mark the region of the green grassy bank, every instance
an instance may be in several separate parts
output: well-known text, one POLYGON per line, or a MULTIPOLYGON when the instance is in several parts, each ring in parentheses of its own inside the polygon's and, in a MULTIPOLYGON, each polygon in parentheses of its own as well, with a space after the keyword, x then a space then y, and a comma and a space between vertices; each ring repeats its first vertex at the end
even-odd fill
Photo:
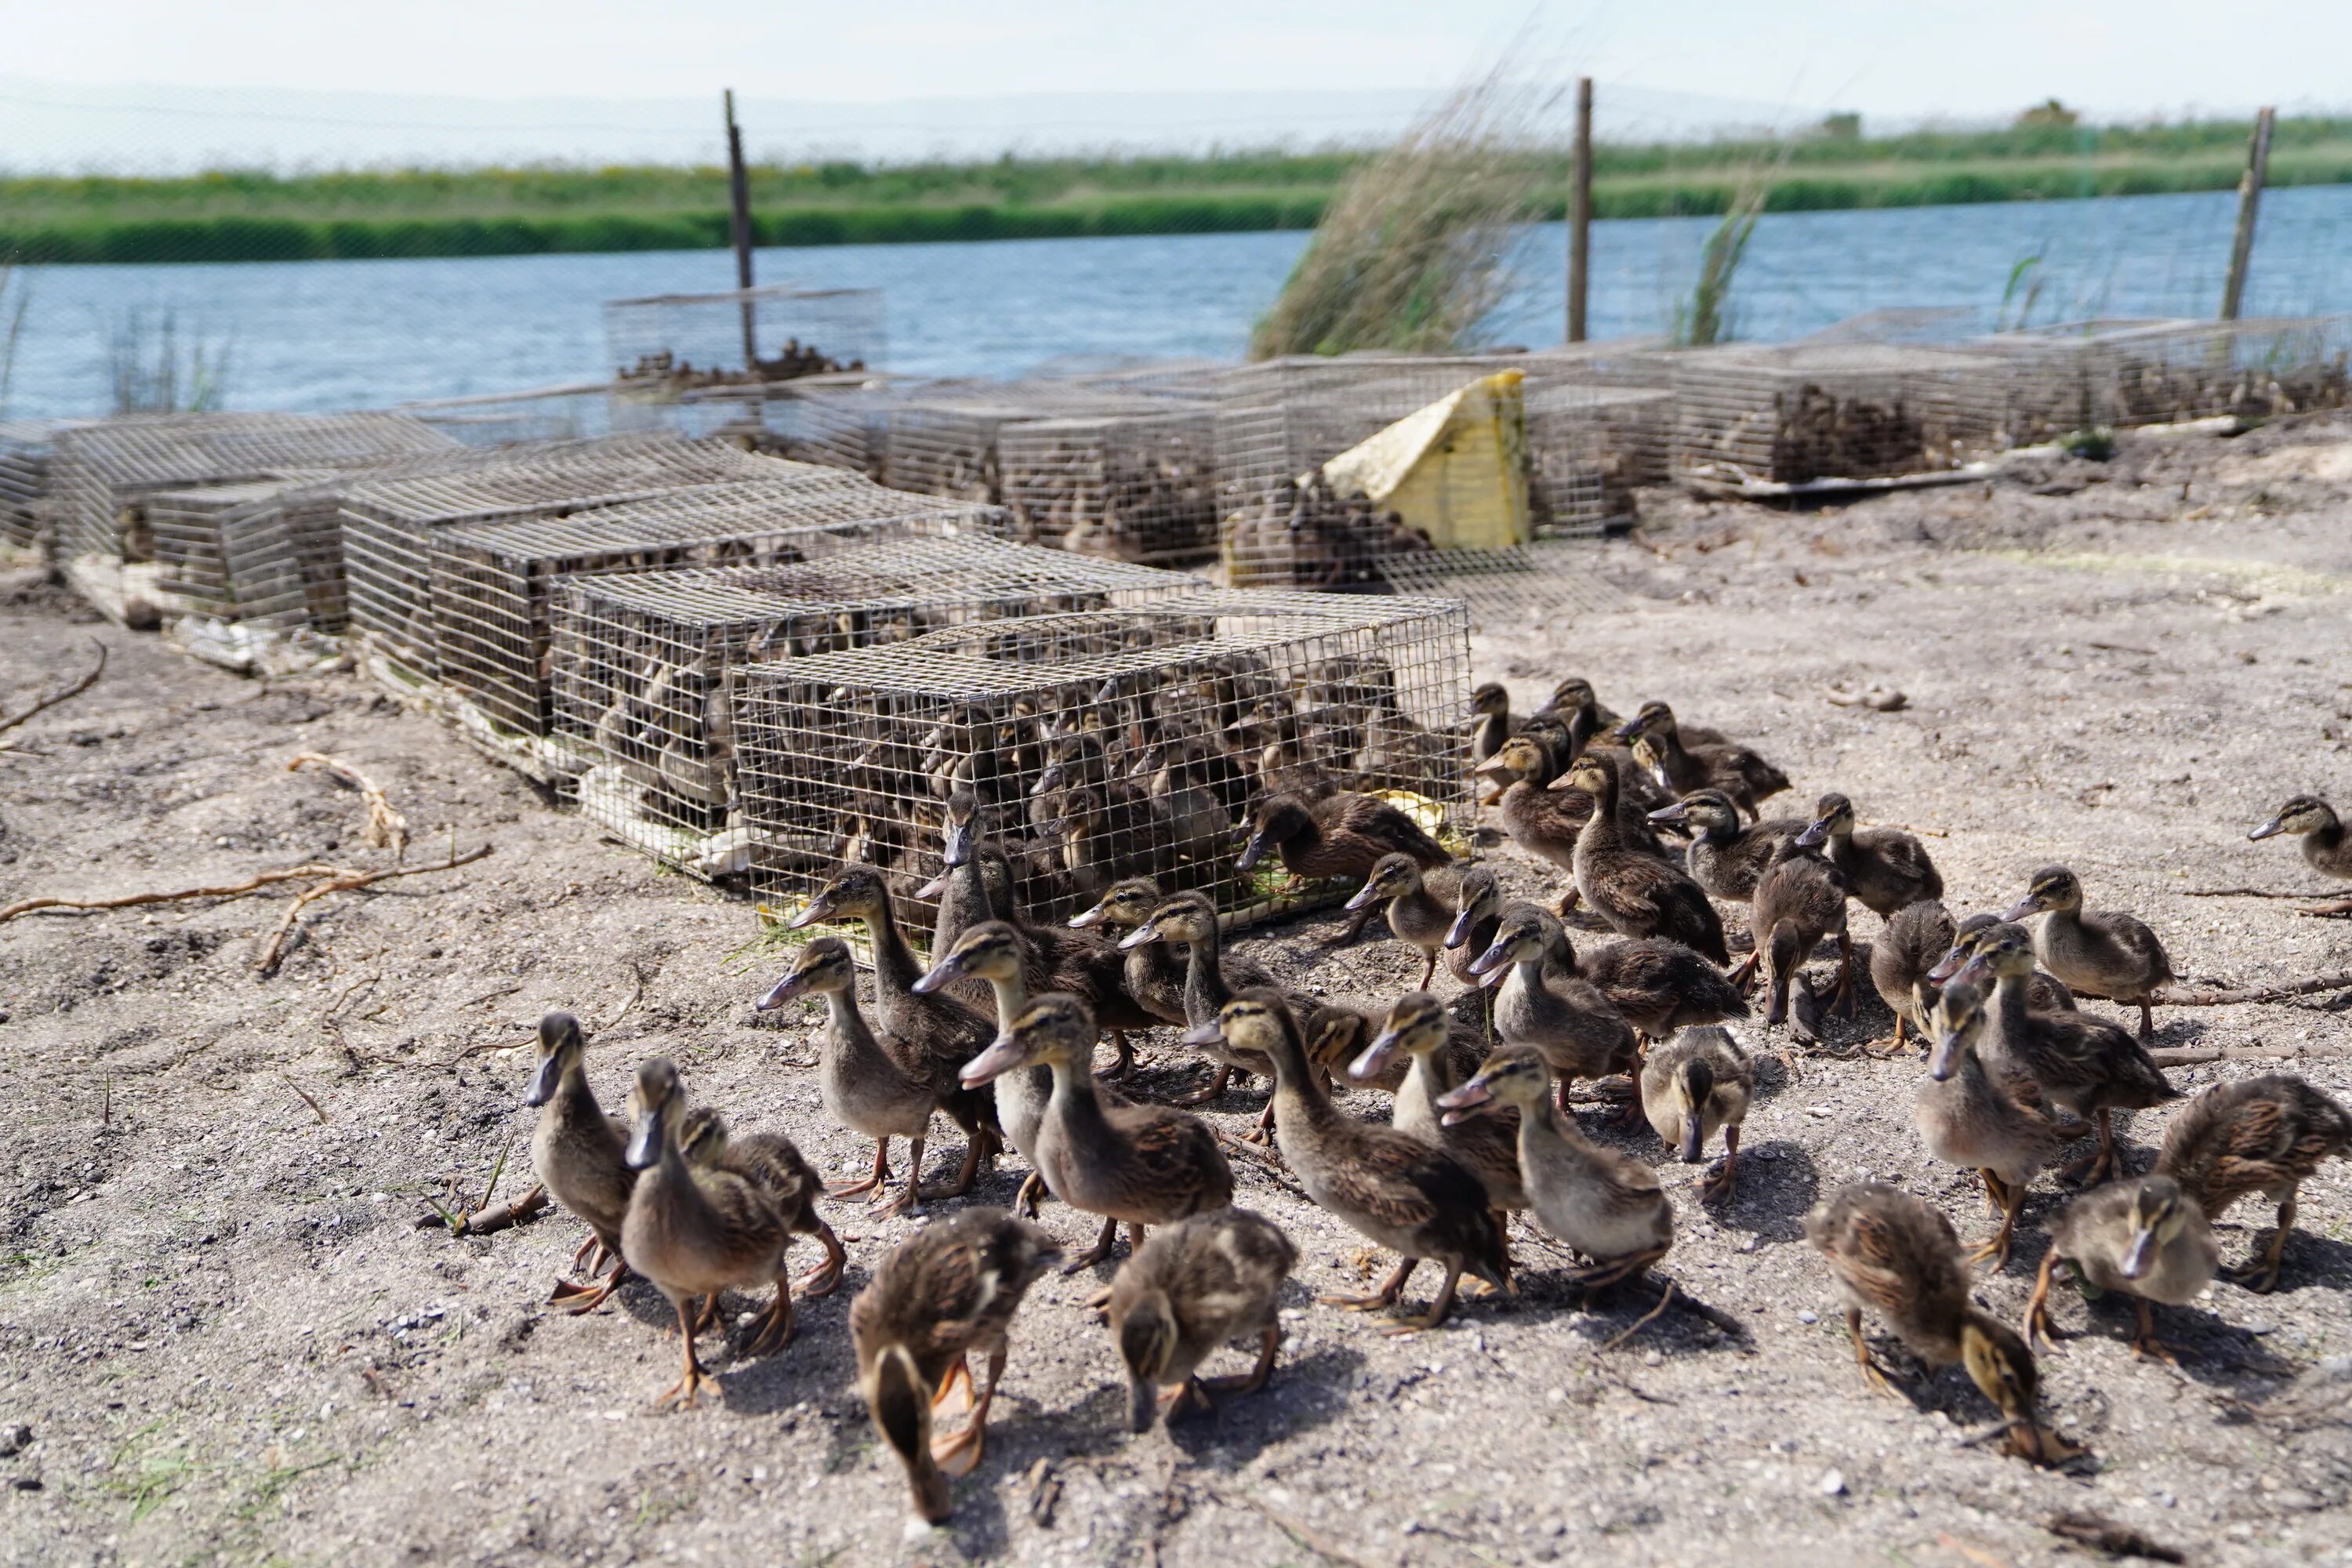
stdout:
MULTIPOLYGON (((0 176, 0 249, 39 263, 270 260, 698 248, 727 244, 725 171, 715 167, 645 167, 352 172, 291 175, 227 171, 179 179, 0 176)), ((1136 158, 1002 159, 983 163, 764 165, 752 170, 752 198, 761 244, 806 246, 1310 228, 1358 154, 1322 153, 1136 158)), ((1788 142, 1604 146, 1596 150, 1595 207, 1601 218, 1719 214, 1752 169, 1772 168, 1769 211, 1893 207, 2230 189, 2240 177, 2246 126, 2210 121, 2180 126, 2096 129, 2049 126, 1869 139, 1816 134, 1788 142)), ((2352 120, 2281 121, 2270 172, 2277 185, 2352 183, 2352 120)), ((1532 153, 1546 194, 1532 216, 1557 218, 1566 210, 1566 155, 1532 153)))

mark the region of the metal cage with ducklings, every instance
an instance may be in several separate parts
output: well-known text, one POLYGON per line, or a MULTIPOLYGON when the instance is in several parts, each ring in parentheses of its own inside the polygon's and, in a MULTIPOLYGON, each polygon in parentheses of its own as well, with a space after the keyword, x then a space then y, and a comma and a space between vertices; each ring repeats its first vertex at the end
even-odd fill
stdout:
POLYGON ((960 791, 976 797, 982 839, 1003 856, 1017 906, 1034 921, 1066 919, 1123 877, 1151 876, 1164 891, 1203 889, 1240 925, 1341 898, 1345 885, 1293 881, 1270 859, 1245 872, 1235 864, 1254 810, 1272 795, 1343 789, 1381 795, 1457 849, 1466 849, 1471 811, 1466 785, 1467 616, 1458 600, 1211 590, 1139 607, 981 623, 906 641, 739 670, 733 731, 752 883, 772 919, 790 920, 846 863, 881 872, 910 931, 928 930, 935 913, 945 811, 960 791))
POLYGON ((61 421, 25 419, 0 421, 0 545, 25 552, 44 550, 48 533, 47 499, 49 492, 53 443, 61 421))
POLYGON ((467 395, 399 405, 395 411, 415 417, 469 447, 501 447, 530 443, 585 439, 612 434, 612 384, 604 381, 562 384, 509 392, 467 395))
POLYGON ((312 472, 261 480, 155 492, 143 504, 152 537, 159 594, 170 613, 243 625, 258 629, 289 629, 309 620, 300 569, 283 520, 287 496, 332 477, 312 472))
POLYGON ((170 607, 163 602, 157 541, 147 507, 153 495, 204 486, 251 483, 331 471, 352 471, 451 447, 451 440, 420 422, 394 413, 331 414, 202 414, 133 416, 74 426, 58 432, 52 459, 59 556, 72 582, 102 613, 118 621, 159 618, 170 607))
POLYGON ((880 367, 886 356, 885 305, 881 290, 866 289, 813 289, 784 283, 713 293, 680 293, 609 300, 604 307, 607 348, 622 389, 635 396, 653 396, 720 385, 787 382, 800 377, 880 367))
POLYGON ((1020 616, 1119 609, 1199 591, 1198 579, 1145 566, 1090 560, 984 536, 889 540, 792 564, 663 571, 564 578, 554 592, 551 642, 556 729, 589 759, 575 783, 579 809, 625 843, 704 878, 738 874, 748 868, 750 838, 738 795, 730 690, 736 670, 866 647, 907 642, 936 630, 1020 616))
POLYGON ((861 543, 893 538, 990 536, 1003 527, 996 511, 892 491, 846 473, 804 465, 772 463, 776 473, 753 482, 712 485, 559 515, 436 529, 427 541, 430 617, 438 696, 467 738, 531 776, 558 784, 579 774, 591 759, 555 727, 551 642, 552 599, 558 579, 680 568, 778 567, 829 555, 861 543))
POLYGON ((1671 356, 1676 419, 1672 468, 1681 480, 1727 486, 1805 485, 1826 479, 1893 479, 1957 468, 1996 449, 2003 382, 1999 367, 1977 354, 1901 344, 1856 342, 1813 345, 1733 345, 1671 356))
POLYGON ((1053 416, 1009 425, 997 437, 1003 497, 1017 538, 1072 552, 1122 561, 1181 566, 1209 561, 1217 553, 1214 410, 1201 405, 1146 407, 1053 416))

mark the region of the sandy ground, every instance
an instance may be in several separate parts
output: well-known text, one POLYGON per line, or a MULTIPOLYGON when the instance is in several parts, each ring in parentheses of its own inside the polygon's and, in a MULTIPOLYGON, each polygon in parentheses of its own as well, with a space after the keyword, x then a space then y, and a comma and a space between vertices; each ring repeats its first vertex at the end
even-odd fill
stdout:
MULTIPOLYGON (((2352 1561, 2352 1165, 2314 1180, 2277 1295, 2222 1286, 2163 1325, 2189 1352, 2178 1371, 2130 1356, 2127 1311, 2060 1290, 2064 1351, 2044 1363, 2050 1410, 2095 1457, 2079 1474, 2045 1474, 1969 1443, 1990 1411, 1957 1369, 1919 1382, 1909 1403, 1873 1396, 1856 1377, 1825 1271, 1800 1229, 1816 1199, 1865 1173, 1929 1197, 1969 1236, 1988 1224, 1971 1178, 1927 1159, 1909 1121, 1917 1062, 1805 1058, 1794 1078, 1768 1063, 1738 1196, 1710 1215, 1654 1139, 1606 1134, 1662 1167, 1681 1229, 1661 1273, 1744 1331, 1673 1309, 1625 1340, 1645 1300, 1574 1301, 1557 1255, 1523 1235, 1519 1300, 1471 1302, 1441 1331, 1395 1341, 1309 1297, 1356 1284, 1354 1238, 1250 1162, 1235 1162, 1241 1202, 1278 1218, 1302 1245, 1277 1384, 1186 1429, 1127 1436, 1113 1346, 1078 1309, 1096 1279, 1048 1279, 1029 1298, 983 1468, 959 1488, 951 1529, 908 1542, 903 1482, 856 1398, 845 1315, 873 1262, 907 1227, 834 1206, 853 1257, 848 1289, 805 1307, 794 1343, 756 1363, 718 1354, 723 1401, 686 1415, 650 1408, 676 1372, 660 1299, 641 1286, 582 1321, 538 1304, 583 1232, 567 1217, 464 1241, 413 1226, 428 1196, 522 1186, 529 1025, 558 1005, 590 1022, 592 1079, 612 1104, 636 1059, 664 1052, 740 1125, 782 1127, 829 1169, 847 1171, 866 1147, 824 1122, 810 1071, 814 1014, 759 1026, 749 1003, 773 973, 744 903, 654 868, 351 677, 244 682, 97 624, 58 591, 16 577, 0 608, 0 707, 12 711, 105 641, 114 661, 96 689, 15 732, 0 760, 0 899, 194 885, 321 857, 367 866, 355 797, 286 759, 334 751, 376 773, 418 829, 414 859, 489 842, 488 860, 317 905, 279 974, 257 980, 251 959, 281 900, 21 919, 0 928, 0 1546, 9 1562, 1038 1563, 1821 1563, 2017 1564, 2081 1559, 2042 1526, 2063 1510, 2095 1510, 2209 1563, 2352 1561)), ((2116 462, 2030 465, 1994 483, 1794 513, 1663 498, 1643 536, 1596 553, 1621 608, 1479 637, 1477 667, 1528 699, 1581 671, 1620 709, 1653 696, 1750 739, 1797 779, 1788 810, 1838 787, 1872 820, 1926 829, 1959 910, 2006 903, 2039 863, 2069 861, 2100 903, 2139 911, 2193 980, 2290 978, 2352 963, 2352 923, 2300 920, 2285 902, 2183 897, 2200 887, 2311 887, 2292 850, 2242 835, 2296 790, 2352 795, 2352 425, 2129 446, 2116 462), (1830 706, 1825 686, 1877 681, 1909 694, 1891 715, 1830 706)), ((2347 1042, 2342 1001, 2160 1014, 2160 1045, 2347 1042)), ((1325 956, 1326 919, 1246 942, 1303 983, 1381 998, 1415 973, 1393 942, 1325 956)), ((2011 1321, 2022 1309, 2058 1189, 2042 1179, 2017 1256, 1979 1299, 2011 1321)), ((2268 1214, 2241 1208, 2221 1233, 2231 1257, 2267 1234, 2268 1214)), ((1162 1036, 1146 1085, 1187 1083, 1192 1070, 1162 1036)), ((2338 1095, 2352 1092, 2352 1061, 2299 1067, 2338 1095)), ((1503 850, 1515 889, 1549 893, 1551 878, 1503 850)), ((2175 1072, 2184 1089, 2257 1068, 2235 1062, 2175 1072)), ((2135 1160, 2151 1159, 2162 1114, 2130 1121, 2135 1160)), ((1235 1092, 1212 1113, 1238 1131, 1260 1101, 1235 1092)), ((1886 1029, 1874 1002, 1839 1042, 1886 1029)), ((1009 1161, 984 1196, 1007 1201, 1021 1170, 1009 1161)))

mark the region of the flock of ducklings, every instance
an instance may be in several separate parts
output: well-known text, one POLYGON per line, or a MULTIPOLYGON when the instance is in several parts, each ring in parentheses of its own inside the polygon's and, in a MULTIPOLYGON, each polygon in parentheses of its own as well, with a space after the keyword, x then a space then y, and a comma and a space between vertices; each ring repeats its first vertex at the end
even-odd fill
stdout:
MULTIPOLYGON (((1014 1313, 1035 1279, 1105 1260, 1124 1222, 1132 1250, 1095 1300, 1129 1373, 1135 1430, 1265 1385, 1280 1345, 1276 1302, 1297 1253, 1278 1226, 1235 1206, 1223 1136, 1190 1110, 1245 1072, 1274 1085, 1256 1131, 1312 1200, 1399 1260, 1375 1291, 1323 1300, 1357 1310, 1393 1309, 1423 1259, 1443 1270, 1433 1300, 1384 1332, 1436 1327, 1465 1273, 1496 1292, 1513 1289, 1507 1224, 1520 1210, 1582 1259, 1568 1279, 1591 1292, 1638 1279, 1673 1246, 1675 1210, 1652 1166, 1586 1138, 1569 1111, 1569 1086, 1586 1079, 1692 1164, 1719 1135, 1725 1156, 1697 1191, 1710 1204, 1732 1193, 1756 1066, 1727 1028, 1762 985, 1768 1025, 1789 1020, 1814 951, 1835 937, 1839 976, 1825 1003, 1852 1014, 1857 989, 1850 903, 1883 918, 1867 977, 1896 1017, 1892 1051, 1915 1029, 1928 1048, 1915 1123, 1935 1159, 1979 1172, 2000 1227, 1969 1253, 1945 1215, 1892 1186, 1863 1182, 1833 1193, 1805 1222, 1841 1292, 1862 1373, 1884 1387, 1862 1325, 1874 1313, 1929 1368, 1959 1363, 1997 1408, 2009 1450, 2047 1463, 2079 1452, 2038 1418, 2036 1355, 2056 1263, 2138 1303, 2137 1351, 2164 1356, 2150 1308, 2188 1302, 2222 1272, 2258 1291, 2275 1285, 2301 1181, 2352 1144, 2352 1113, 2297 1077, 2276 1073, 2210 1087, 2171 1118, 2151 1173, 2124 1174, 2110 1117, 2178 1098, 2143 1043, 2172 967, 2157 935, 2128 913, 2090 910, 2071 870, 2045 868, 2010 908, 1955 921, 1927 848, 1900 829, 1862 826, 1844 795, 1823 795, 1811 817, 1763 818, 1759 806, 1789 781, 1755 752, 1651 703, 1622 722, 1573 679, 1538 713, 1515 717, 1499 685, 1476 692, 1472 764, 1508 838, 1571 879, 1556 909, 1504 900, 1491 866, 1454 862, 1408 816, 1378 799, 1337 790, 1263 803, 1241 860, 1276 854, 1296 876, 1360 879, 1349 905, 1423 956, 1421 988, 1376 1011, 1291 993, 1245 956, 1224 953, 1212 900, 1128 879, 1063 927, 1025 920, 976 801, 959 792, 945 812, 941 910, 929 968, 908 943, 880 872, 845 866, 794 923, 855 922, 871 942, 872 1017, 859 1005, 852 949, 835 935, 809 940, 758 1008, 823 998, 818 1091, 829 1116, 876 1143, 870 1173, 830 1188, 785 1137, 733 1134, 661 1058, 638 1067, 627 1121, 604 1113, 587 1084, 580 1026, 562 1013, 543 1019, 528 1103, 541 1108, 532 1159, 550 1194, 592 1229, 552 1301, 585 1312, 633 1275, 649 1279, 676 1308, 684 1369, 663 1400, 690 1405, 707 1379, 695 1347, 729 1288, 774 1288, 742 1349, 763 1354, 792 1337, 794 1298, 834 1290, 846 1259, 818 1201, 858 1194, 903 1213, 961 1194, 1008 1144, 1031 1168, 1013 1211, 971 1206, 923 1227, 880 1259, 849 1314, 860 1389, 926 1520, 947 1518, 948 1479, 977 1465, 1014 1313), (1972 1303, 1970 1262, 2006 1259, 2029 1183, 2082 1137, 2095 1148, 2066 1172, 2084 1186, 2058 1217, 2021 1334, 1972 1303), (1128 1030, 1165 1024, 1213 1070, 1181 1105, 1127 1094, 1128 1030), (2257 1193, 2278 1205, 2272 1242, 2242 1268, 2222 1271, 2210 1221, 2257 1193), (925 1139, 940 1111, 964 1134, 955 1178, 924 1185, 925 1139), (1044 1194, 1102 1222, 1082 1250, 1033 1222, 1044 1194), (1256 1348, 1249 1374, 1205 1381, 1196 1369, 1230 1342, 1256 1348), (1386 1122, 1334 1102, 1335 1079, 1392 1096, 1386 1122), (1745 905, 1752 949, 1736 969, 1718 904, 1745 905), (1580 904, 1616 936, 1579 950, 1561 917, 1580 904), (2080 1010, 2081 994, 2137 1007, 2138 1031, 2080 1010), (784 1259, 795 1236, 814 1238, 824 1259, 795 1280, 784 1259), (1449 1002, 1426 989, 1442 963, 1462 987, 1449 1002), (1093 1065, 1106 1030, 1121 1049, 1113 1068, 1093 1065), (891 1140, 911 1145, 895 1194, 891 1140)), ((2326 805, 2299 795, 2249 837, 2298 834, 2315 869, 2352 878, 2352 848, 2326 805)))

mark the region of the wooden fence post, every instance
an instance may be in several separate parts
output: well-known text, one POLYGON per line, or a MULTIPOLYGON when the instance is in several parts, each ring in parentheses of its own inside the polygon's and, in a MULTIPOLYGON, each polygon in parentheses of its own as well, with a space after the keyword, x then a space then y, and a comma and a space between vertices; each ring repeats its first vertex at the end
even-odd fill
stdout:
POLYGON ((2240 316, 2245 281, 2254 240, 2260 197, 2266 178, 2267 163, 2274 124, 2274 108, 2265 107, 2259 110, 2250 144, 2248 167, 2239 188, 2239 211, 2220 319, 2235 321, 2240 316))
MULTIPOLYGON (((731 89, 724 91, 723 100, 730 168, 730 186, 731 215, 731 239, 736 259, 738 290, 749 291, 753 286, 752 232, 747 175, 740 131, 736 120, 731 89)), ((741 327, 746 372, 753 370, 758 354, 753 304, 747 299, 740 305, 741 327)))
POLYGON ((1567 342, 1580 342, 1587 339, 1592 163, 1592 79, 1582 76, 1577 82, 1572 188, 1570 202, 1567 310, 1567 342))

